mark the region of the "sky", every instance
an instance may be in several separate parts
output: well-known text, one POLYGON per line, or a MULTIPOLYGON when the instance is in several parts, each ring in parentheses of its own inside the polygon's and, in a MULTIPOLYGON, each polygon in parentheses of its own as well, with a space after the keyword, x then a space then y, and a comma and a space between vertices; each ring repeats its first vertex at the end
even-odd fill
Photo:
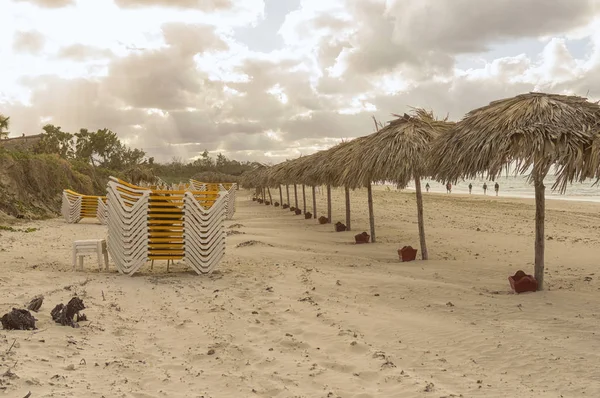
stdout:
POLYGON ((95 129, 110 128, 128 145, 142 149, 158 161, 193 160, 206 149, 214 155, 220 152, 230 158, 273 164, 330 147, 342 141, 374 132, 372 116, 384 122, 417 106, 431 110, 438 116, 458 120, 469 110, 485 105, 491 101, 531 91, 573 94, 600 100, 600 0, 92 0, 0 0, 0 113, 11 117, 11 136, 38 134, 48 122, 75 134, 80 128, 95 129))

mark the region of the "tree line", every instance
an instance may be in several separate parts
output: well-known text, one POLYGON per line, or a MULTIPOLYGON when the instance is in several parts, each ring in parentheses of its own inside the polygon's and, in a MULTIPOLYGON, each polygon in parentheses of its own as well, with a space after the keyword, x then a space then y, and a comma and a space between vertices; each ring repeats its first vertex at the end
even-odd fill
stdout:
MULTIPOLYGON (((64 132, 60 126, 48 124, 42 128, 43 132, 40 139, 33 148, 33 152, 37 154, 55 154, 64 159, 84 162, 96 168, 96 167, 123 172, 132 168, 143 168, 152 170, 153 174, 167 180, 185 180, 203 172, 216 172, 236 176, 255 167, 256 163, 229 159, 220 152, 214 159, 206 149, 196 160, 186 161, 180 158, 174 158, 168 163, 156 163, 154 157, 148 157, 144 150, 131 148, 121 142, 116 133, 106 128, 93 131, 83 128, 76 133, 64 132)), ((0 114, 0 138, 8 136, 9 120, 10 118, 0 114)))

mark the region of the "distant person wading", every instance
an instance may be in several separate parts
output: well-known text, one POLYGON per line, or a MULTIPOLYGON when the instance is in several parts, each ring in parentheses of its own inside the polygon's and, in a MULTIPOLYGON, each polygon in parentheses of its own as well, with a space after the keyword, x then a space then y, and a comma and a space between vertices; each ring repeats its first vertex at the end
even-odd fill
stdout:
POLYGON ((485 182, 483 185, 484 195, 488 194, 486 193, 487 191, 487 185, 485 182))
POLYGON ((452 185, 451 183, 447 183, 446 186, 447 193, 450 194, 452 189, 452 185))
POLYGON ((472 190, 472 183, 470 183, 468 187, 469 191, 469 194, 471 194, 472 190))
POLYGON ((427 192, 429 192, 430 188, 429 182, 428 184, 427 182, 425 187, 427 192))
POLYGON ((496 195, 497 196, 498 196, 499 190, 499 184, 496 182, 494 187, 496 195))

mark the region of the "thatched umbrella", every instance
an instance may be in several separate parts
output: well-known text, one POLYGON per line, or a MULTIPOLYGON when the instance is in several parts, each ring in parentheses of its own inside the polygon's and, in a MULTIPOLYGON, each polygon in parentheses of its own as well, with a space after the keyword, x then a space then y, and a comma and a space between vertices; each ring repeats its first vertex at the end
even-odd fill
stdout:
POLYGON ((584 175, 580 176, 579 180, 582 181, 589 178, 595 178, 596 182, 593 184, 597 186, 600 182, 600 129, 598 129, 592 142, 592 143, 584 154, 584 162, 586 170, 584 175))
POLYGON ((420 180, 427 175, 427 156, 433 140, 441 134, 446 132, 455 124, 444 120, 436 120, 431 112, 416 108, 411 115, 405 114, 390 122, 384 127, 364 139, 356 156, 345 170, 343 178, 350 187, 368 187, 368 193, 371 233, 371 239, 375 243, 375 230, 372 197, 370 186, 372 182, 380 182, 391 181, 401 188, 406 187, 411 180, 415 179, 419 233, 422 259, 427 261, 428 255, 425 237, 423 213, 423 205, 420 180))
MULTIPOLYGON (((278 187, 280 196, 281 208, 284 208, 283 194, 282 189, 282 185, 283 183, 280 178, 274 178, 274 176, 277 176, 280 172, 286 165, 287 162, 283 162, 273 166, 269 168, 269 172, 267 177, 269 185, 278 187)), ((289 206, 289 187, 286 183, 287 197, 287 203, 289 206)))
MULTIPOLYGON (((297 165, 302 162, 305 158, 301 157, 288 161, 284 162, 281 166, 277 168, 275 172, 271 174, 271 179, 276 179, 280 181, 284 181, 286 184, 286 190, 288 184, 292 184, 294 189, 294 206, 297 210, 299 208, 298 203, 298 193, 297 186, 300 181, 297 176, 297 165)), ((305 204, 305 198, 304 185, 302 185, 302 191, 305 204)), ((305 205, 304 210, 305 212, 305 205)))
POLYGON ((313 218, 317 219, 316 196, 316 185, 326 185, 328 194, 327 201, 327 213, 328 223, 331 223, 331 185, 322 179, 322 174, 320 170, 323 166, 322 164, 330 155, 332 148, 320 151, 306 157, 303 163, 295 168, 297 178, 304 182, 312 187, 313 207, 313 218))
POLYGON ((317 157, 321 155, 321 151, 314 154, 298 158, 296 162, 294 162, 290 168, 290 178, 292 178, 296 181, 302 183, 304 212, 306 213, 306 206, 305 185, 310 185, 312 190, 313 210, 313 218, 317 218, 316 197, 315 187, 317 184, 312 168, 313 165, 317 159, 317 157))
POLYGON ((251 170, 243 173, 240 177, 239 181, 242 186, 246 188, 254 188, 257 195, 262 196, 263 202, 265 199, 265 192, 264 188, 266 187, 268 183, 269 167, 265 165, 259 164, 251 170))
POLYGON ((344 182, 342 177, 350 159, 357 149, 361 142, 365 137, 360 137, 350 141, 343 142, 325 151, 322 151, 321 155, 316 157, 312 164, 311 173, 316 183, 323 184, 328 186, 328 216, 331 222, 331 210, 330 212, 331 194, 330 192, 331 186, 338 187, 344 187, 345 191, 345 199, 346 221, 347 230, 351 230, 350 188, 344 182))
POLYGON ((295 165, 303 159, 298 157, 297 159, 287 161, 279 164, 273 167, 272 171, 269 173, 268 178, 271 183, 286 184, 286 187, 288 199, 288 205, 289 203, 289 195, 288 184, 294 184, 295 208, 298 208, 297 184, 298 182, 295 178, 295 174, 294 169, 295 165))
POLYGON ((441 136, 435 143, 431 154, 436 180, 455 182, 459 179, 484 176, 493 181, 505 169, 514 163, 516 175, 531 171, 528 179, 534 184, 536 208, 535 259, 535 277, 538 281, 539 289, 543 289, 544 269, 544 237, 545 187, 543 181, 552 166, 556 166, 557 180, 552 188, 564 192, 568 183, 586 176, 586 168, 584 154, 592 141, 599 121, 600 107, 580 97, 540 93, 531 93, 493 102, 487 106, 471 111, 447 134, 441 136))

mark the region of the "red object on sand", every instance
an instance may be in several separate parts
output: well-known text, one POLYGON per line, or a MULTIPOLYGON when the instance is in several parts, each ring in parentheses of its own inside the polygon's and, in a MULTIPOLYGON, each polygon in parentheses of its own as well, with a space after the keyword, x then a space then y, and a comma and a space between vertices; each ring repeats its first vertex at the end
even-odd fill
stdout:
POLYGON ((534 292, 538 290, 538 283, 536 279, 531 275, 527 275, 523 270, 519 270, 512 276, 508 277, 509 282, 512 289, 515 293, 529 292, 534 292))
POLYGON ((346 231, 347 228, 346 225, 340 222, 337 222, 334 226, 336 232, 341 232, 346 231))
POLYGON ((417 249, 415 249, 410 246, 404 246, 402 249, 398 249, 398 254, 402 262, 414 261, 416 258, 417 253, 417 249))
POLYGON ((358 244, 369 243, 370 234, 369 236, 366 232, 362 232, 362 233, 355 235, 355 243, 358 244))

